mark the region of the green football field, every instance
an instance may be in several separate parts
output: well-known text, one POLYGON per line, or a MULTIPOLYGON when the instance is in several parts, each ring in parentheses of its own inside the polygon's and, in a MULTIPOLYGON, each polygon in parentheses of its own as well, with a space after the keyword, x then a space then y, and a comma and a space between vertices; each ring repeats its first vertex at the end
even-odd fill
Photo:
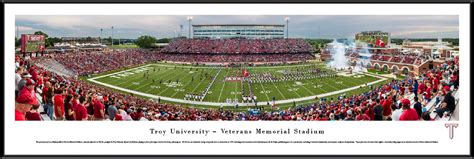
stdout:
POLYGON ((160 97, 164 101, 170 98, 180 100, 174 103, 199 102, 199 100, 184 100, 186 93, 197 94, 202 94, 207 88, 208 90, 202 101, 210 103, 226 103, 229 99, 233 101, 236 99, 241 103, 243 99, 242 94, 248 95, 251 91, 257 98, 257 102, 270 102, 273 98, 277 101, 287 101, 296 99, 300 103, 304 97, 326 94, 340 91, 338 94, 354 92, 360 92, 359 87, 368 83, 382 80, 377 77, 367 75, 367 74, 348 76, 330 76, 326 77, 314 76, 310 76, 305 79, 288 79, 285 81, 265 81, 257 83, 250 83, 246 81, 234 80, 236 81, 226 81, 224 77, 233 77, 242 76, 243 69, 247 70, 251 76, 255 76, 265 74, 269 74, 277 78, 282 78, 288 75, 283 72, 303 72, 316 69, 335 74, 337 72, 327 69, 324 63, 310 63, 297 65, 277 66, 238 67, 234 68, 213 66, 196 66, 176 64, 157 63, 155 64, 149 64, 138 67, 107 74, 98 75, 87 80, 124 92, 131 93, 152 98, 160 97), (358 87, 359 89, 343 91, 345 89, 358 87))

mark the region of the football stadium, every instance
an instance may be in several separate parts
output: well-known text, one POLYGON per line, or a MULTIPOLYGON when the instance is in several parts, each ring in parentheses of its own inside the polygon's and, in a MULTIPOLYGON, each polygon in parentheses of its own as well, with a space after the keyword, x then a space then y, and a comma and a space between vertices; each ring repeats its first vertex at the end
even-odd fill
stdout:
POLYGON ((16 103, 15 120, 86 120, 139 121, 172 120, 198 121, 221 120, 255 121, 264 120, 325 121, 340 120, 401 121, 406 120, 417 121, 458 120, 459 54, 458 47, 442 40, 425 42, 412 42, 406 39, 401 45, 391 44, 390 33, 379 31, 364 31, 354 35, 352 39, 333 39, 322 48, 316 49, 306 38, 288 38, 288 26, 276 24, 202 24, 191 26, 189 36, 173 37, 168 43, 149 48, 119 48, 103 44, 100 38, 88 38, 79 43, 81 38, 62 38, 63 42, 68 41, 74 42, 45 47, 45 37, 26 34, 21 36, 21 48, 15 55, 16 73, 16 103))

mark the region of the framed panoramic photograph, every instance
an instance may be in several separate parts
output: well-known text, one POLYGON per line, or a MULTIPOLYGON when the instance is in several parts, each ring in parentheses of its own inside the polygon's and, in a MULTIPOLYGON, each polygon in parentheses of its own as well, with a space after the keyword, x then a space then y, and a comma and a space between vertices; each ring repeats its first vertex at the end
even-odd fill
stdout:
POLYGON ((7 3, 4 7, 4 97, 4 155, 9 156, 114 156, 118 155, 147 156, 346 156, 470 156, 470 76, 470 7, 468 3, 429 4, 392 4, 242 3, 216 3, 86 4, 47 3, 43 4, 7 3))

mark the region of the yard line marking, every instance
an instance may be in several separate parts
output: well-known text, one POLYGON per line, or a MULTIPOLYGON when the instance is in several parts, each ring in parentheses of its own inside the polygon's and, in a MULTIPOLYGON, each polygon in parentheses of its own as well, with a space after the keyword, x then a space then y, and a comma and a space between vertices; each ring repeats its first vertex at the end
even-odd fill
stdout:
MULTIPOLYGON (((329 92, 321 87, 316 87, 319 89, 323 91, 323 93, 326 93, 329 92)), ((307 81, 311 82, 313 85, 317 86, 315 83, 310 80, 307 81)))
MULTIPOLYGON (((136 76, 126 77, 120 78, 118 81, 117 79, 117 83, 113 82, 110 82, 110 84, 117 85, 121 85, 125 83, 127 83, 138 78, 145 73, 140 73, 140 76, 136 76), (121 78, 123 80, 120 80, 121 78), (123 81, 124 80, 126 81, 123 81)), ((136 70, 134 69, 130 69, 128 70, 123 70, 126 72, 131 72, 132 70, 136 70)))
MULTIPOLYGON (((223 91, 226 83, 224 79, 223 84, 223 86, 222 87, 217 101, 219 102, 221 98, 222 94, 223 91)), ((224 75, 224 77, 228 75, 229 71, 226 71, 226 75, 224 75)))
MULTIPOLYGON (((167 75, 173 73, 173 72, 172 70, 168 70, 166 71, 162 74, 156 74, 152 76, 152 79, 156 77, 157 76, 169 76, 167 75)), ((140 87, 144 88, 142 87, 149 86, 151 84, 152 84, 154 83, 149 83, 149 84, 145 84, 140 87)), ((151 87, 149 88, 144 92, 148 92, 147 93, 151 90, 153 89, 151 87)), ((137 90, 142 89, 140 88, 135 88, 135 90, 137 90)), ((161 88, 163 86, 160 86, 160 90, 161 88)), ((158 82, 157 80, 156 82, 158 82)))
MULTIPOLYGON (((170 88, 172 87, 168 87, 166 88, 160 92, 158 93, 161 94, 170 88)), ((174 77, 169 79, 173 79, 180 75, 181 74, 177 74, 173 76, 174 77)))
POLYGON ((267 101, 271 100, 270 99, 266 92, 265 88, 261 82, 260 84, 261 86, 266 97, 267 97, 267 101))
POLYGON ((214 83, 217 79, 219 75, 222 70, 222 68, 219 68, 218 72, 216 74, 212 80, 209 86, 205 88, 202 100, 206 97, 204 96, 207 96, 208 91, 211 89, 214 83))
MULTIPOLYGON (((188 85, 191 84, 192 81, 190 80, 188 80, 187 84, 182 86, 183 89, 187 88, 188 85)), ((170 96, 173 97, 180 92, 176 91, 175 92, 173 95, 170 96)), ((183 81, 189 79, 190 76, 186 77, 183 79, 183 81)), ((192 78, 193 78, 192 74, 191 77, 192 78)))
MULTIPOLYGON (((285 87, 288 89, 292 89, 292 87, 289 87, 288 83, 286 82, 288 81, 283 82, 285 83, 285 87)), ((296 93, 297 96, 298 94, 298 97, 302 97, 296 90, 292 91, 296 93)), ((293 82, 294 82, 294 81, 293 80, 293 82)), ((296 88, 296 87, 295 86, 295 88, 296 88)), ((294 89, 294 88, 293 87, 293 89, 294 89)), ((285 99, 286 99, 286 98, 285 97, 285 99)))
POLYGON ((113 75, 118 74, 132 70, 139 69, 145 67, 147 67, 152 64, 148 64, 148 65, 141 66, 136 68, 128 69, 130 70, 125 70, 109 74, 98 76, 97 77, 89 78, 89 79, 93 80, 109 76, 113 75))
MULTIPOLYGON (((160 73, 153 75, 152 75, 151 79, 155 78, 157 76, 166 76, 164 75, 168 76, 166 75, 171 71, 169 70, 166 71, 162 73, 164 74, 158 74, 160 73)), ((139 90, 144 87, 147 86, 151 85, 149 84, 143 84, 143 85, 137 88, 133 88, 136 90, 139 90)), ((147 92, 152 89, 150 88, 146 91, 144 92, 147 92)), ((147 79, 144 79, 139 82, 141 82, 147 79)))
POLYGON ((324 83, 329 86, 336 89, 336 90, 340 90, 340 88, 338 88, 326 83, 326 82, 323 81, 325 80, 321 80, 322 83, 324 83))
POLYGON ((235 84, 235 88, 234 92, 235 90, 234 95, 234 99, 237 98, 238 84, 238 82, 234 82, 235 84))
POLYGON ((308 92, 312 94, 310 95, 312 95, 316 94, 307 88, 306 87, 304 84, 303 86, 300 87, 302 87, 308 92))
POLYGON ((278 88, 278 86, 277 88, 273 81, 270 82, 273 84, 273 85, 284 99, 286 99, 286 98, 283 94, 278 88))
POLYGON ((206 79, 202 80, 200 80, 198 84, 193 88, 192 93, 193 93, 198 89, 196 88, 200 88, 198 87, 204 82, 202 81, 206 81, 206 79))

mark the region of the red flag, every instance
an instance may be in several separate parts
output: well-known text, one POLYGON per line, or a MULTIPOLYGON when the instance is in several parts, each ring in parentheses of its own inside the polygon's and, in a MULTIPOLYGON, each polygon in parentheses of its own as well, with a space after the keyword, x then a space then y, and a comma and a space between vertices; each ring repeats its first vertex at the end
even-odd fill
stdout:
POLYGON ((244 69, 242 74, 243 74, 244 77, 248 77, 249 75, 249 71, 248 73, 247 69, 244 69))
POLYGON ((40 53, 41 52, 44 51, 45 47, 44 49, 44 45, 40 45, 39 48, 40 53))
POLYGON ((378 38, 376 40, 376 46, 383 47, 385 47, 385 45, 384 41, 378 38))

